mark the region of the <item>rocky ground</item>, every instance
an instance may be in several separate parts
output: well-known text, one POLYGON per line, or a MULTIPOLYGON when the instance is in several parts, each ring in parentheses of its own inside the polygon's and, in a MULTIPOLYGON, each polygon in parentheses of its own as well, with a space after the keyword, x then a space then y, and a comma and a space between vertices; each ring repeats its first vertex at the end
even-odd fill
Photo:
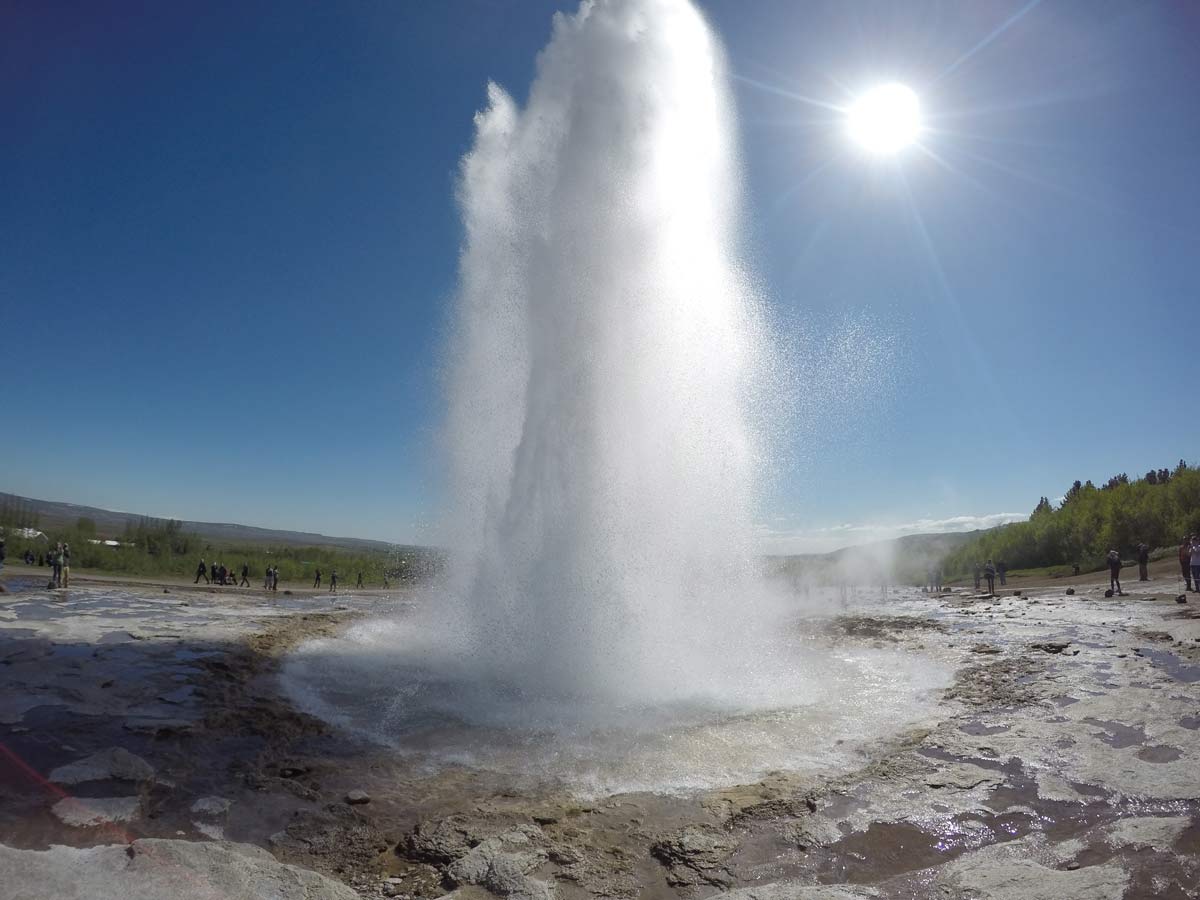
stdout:
POLYGON ((356 897, 663 898, 1082 898, 1200 898, 1200 600, 1176 603, 1177 588, 1166 581, 1140 584, 1127 596, 1108 599, 1097 584, 1036 587, 992 599, 962 588, 938 597, 912 592, 797 625, 828 632, 829 641, 912 650, 951 664, 957 672, 934 717, 865 750, 857 768, 819 777, 784 773, 692 797, 628 794, 583 801, 561 788, 463 767, 429 770, 329 729, 282 702, 274 678, 278 657, 300 639, 338 629, 362 613, 409 602, 404 595, 296 598, 97 585, 50 593, 17 583, 0 600, 0 880, 12 897, 356 897))

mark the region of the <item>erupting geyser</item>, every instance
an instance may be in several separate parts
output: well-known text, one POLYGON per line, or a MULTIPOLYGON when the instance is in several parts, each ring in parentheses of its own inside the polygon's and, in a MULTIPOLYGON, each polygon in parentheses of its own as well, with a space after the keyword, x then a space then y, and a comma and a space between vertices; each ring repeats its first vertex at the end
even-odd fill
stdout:
POLYGON ((758 443, 750 416, 761 344, 747 285, 736 256, 737 174, 722 54, 701 16, 686 0, 617 0, 584 5, 575 16, 558 16, 525 109, 492 84, 487 109, 478 115, 476 144, 463 163, 460 197, 466 229, 450 372, 449 452, 454 496, 452 602, 457 603, 456 630, 470 637, 473 656, 494 676, 529 693, 651 700, 693 694, 723 663, 748 651, 747 624, 754 620, 750 533, 758 443))
POLYGON ((309 642, 288 660, 283 682, 295 700, 310 711, 420 757, 566 781, 585 791, 697 788, 749 778, 773 768, 825 768, 862 740, 918 716, 913 701, 942 677, 899 655, 819 649, 759 577, 752 531, 773 367, 757 308, 738 258, 738 174, 722 55, 704 20, 687 0, 597 0, 556 21, 524 108, 492 84, 473 148, 463 161, 460 190, 465 237, 448 364, 449 573, 415 607, 353 626, 342 638, 309 642))

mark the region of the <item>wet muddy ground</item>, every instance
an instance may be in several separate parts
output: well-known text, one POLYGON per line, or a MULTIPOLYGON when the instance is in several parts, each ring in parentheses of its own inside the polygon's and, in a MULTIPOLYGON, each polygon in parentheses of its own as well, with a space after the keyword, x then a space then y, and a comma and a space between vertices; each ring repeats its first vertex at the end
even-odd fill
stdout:
POLYGON ((956 675, 932 717, 863 750, 857 764, 831 774, 772 773, 757 782, 683 797, 644 793, 581 799, 562 787, 463 767, 429 768, 337 731, 293 709, 283 700, 275 679, 281 654, 308 637, 332 633, 363 614, 405 608, 410 596, 283 597, 96 585, 56 593, 12 582, 0 603, 0 845, 24 850, 118 844, 145 838, 243 842, 266 848, 279 860, 331 875, 361 896, 471 897, 816 898, 1196 898, 1200 893, 1200 602, 1176 603, 1176 590, 1145 583, 1128 596, 1106 600, 1099 585, 1077 587, 1073 597, 1051 587, 991 599, 963 589, 937 597, 911 592, 883 602, 865 599, 828 617, 800 616, 796 627, 827 632, 830 642, 911 650, 953 665, 956 675))

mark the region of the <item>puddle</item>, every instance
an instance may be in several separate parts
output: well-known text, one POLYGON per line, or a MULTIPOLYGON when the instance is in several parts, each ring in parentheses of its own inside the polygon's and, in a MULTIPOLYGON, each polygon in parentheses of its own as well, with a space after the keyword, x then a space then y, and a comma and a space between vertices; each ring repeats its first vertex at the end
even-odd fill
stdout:
POLYGON ((1177 748, 1167 745, 1152 745, 1143 748, 1136 755, 1138 759, 1148 762, 1155 763, 1166 763, 1176 761, 1182 757, 1182 752, 1177 748))
POLYGON ((1146 647, 1134 649, 1136 654, 1150 661, 1155 668, 1164 672, 1174 680, 1185 683, 1193 683, 1200 682, 1200 665, 1186 663, 1170 651, 1146 647))
POLYGON ((1103 720, 1088 717, 1081 720, 1086 724, 1102 729, 1108 733, 1097 736, 1102 742, 1114 748, 1119 749, 1145 744, 1147 736, 1142 726, 1130 726, 1118 722, 1103 720))

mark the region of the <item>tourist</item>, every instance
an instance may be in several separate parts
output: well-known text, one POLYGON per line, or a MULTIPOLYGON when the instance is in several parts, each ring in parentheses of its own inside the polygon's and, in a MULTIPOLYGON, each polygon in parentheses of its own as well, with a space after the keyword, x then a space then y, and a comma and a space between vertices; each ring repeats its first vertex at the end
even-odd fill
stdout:
POLYGON ((991 559, 988 559, 984 568, 985 577, 987 582, 989 595, 994 595, 995 591, 995 586, 996 568, 991 559))
POLYGON ((64 542, 63 547, 63 558, 61 574, 61 587, 65 588, 69 587, 70 563, 70 551, 69 544, 64 542))
POLYGON ((6 552, 5 539, 2 537, 0 537, 0 572, 2 572, 4 564, 6 552))
POLYGON ((265 570, 264 579, 264 590, 268 590, 271 588, 272 572, 272 567, 268 566, 265 570))
POLYGON ((271 590, 276 592, 278 585, 278 566, 273 566, 270 571, 271 575, 270 582, 271 580, 271 590))
POLYGON ((362 573, 363 572, 359 571, 357 576, 357 580, 356 587, 360 589, 363 588, 363 578, 362 573))
POLYGON ((57 588, 61 586, 62 561, 62 543, 56 543, 53 553, 52 562, 53 569, 51 582, 53 587, 57 588))
POLYGON ((215 585, 218 579, 218 564, 214 561, 211 565, 211 583, 215 585))
POLYGON ((196 577, 193 584, 197 584, 202 576, 206 584, 210 583, 207 572, 207 567, 205 561, 201 557, 196 573, 196 577))
POLYGON ((1200 593, 1200 535, 1194 535, 1192 541, 1190 551, 1190 564, 1193 586, 1196 591, 1200 593))
POLYGON ((999 577, 999 582, 1001 586, 1006 585, 1006 576, 1008 569, 1007 561, 1001 560, 996 563, 996 570, 999 577))
POLYGON ((241 581, 239 586, 246 587, 250 587, 249 576, 249 567, 248 563, 244 563, 242 568, 241 577, 241 581))
POLYGON ((982 571, 981 566, 978 562, 976 562, 973 569, 974 583, 974 590, 979 591, 981 584, 982 571))
POLYGON ((224 564, 220 564, 218 570, 219 585, 223 586, 227 586, 227 578, 228 570, 224 564))
POLYGON ((1138 544, 1137 553, 1137 557, 1139 568, 1139 581, 1149 581, 1148 571, 1149 555, 1149 548, 1144 542, 1138 544))
MULTIPOLYGON (((1193 591, 1193 582, 1191 576, 1191 568, 1190 559, 1192 542, 1196 539, 1196 535, 1188 535, 1183 538, 1179 548, 1179 560, 1182 574, 1185 580, 1187 591, 1193 591)), ((1200 589, 1200 585, 1197 585, 1197 589, 1200 589)))
POLYGON ((1122 563, 1118 550, 1112 549, 1107 553, 1107 563, 1110 570, 1110 589, 1116 595, 1122 595, 1123 593, 1120 583, 1119 577, 1122 563))
POLYGON ((330 592, 337 593, 337 587, 338 578, 336 569, 331 570, 329 582, 330 586, 330 592))
POLYGON ((315 570, 315 577, 313 587, 315 590, 321 586, 321 582, 322 574, 319 568, 315 570))
POLYGON ((389 588, 389 579, 388 574, 385 569, 383 575, 383 586, 385 589, 389 588))

